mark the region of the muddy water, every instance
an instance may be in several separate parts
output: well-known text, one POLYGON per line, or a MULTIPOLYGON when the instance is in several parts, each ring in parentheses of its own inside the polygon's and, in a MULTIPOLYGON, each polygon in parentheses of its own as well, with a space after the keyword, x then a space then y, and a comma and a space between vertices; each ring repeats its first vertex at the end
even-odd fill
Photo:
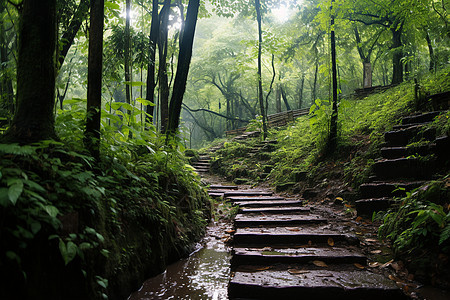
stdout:
POLYGON ((216 300, 227 299, 227 285, 229 280, 230 270, 230 250, 224 242, 228 236, 224 233, 230 226, 224 222, 215 222, 207 228, 207 232, 202 242, 198 245, 197 250, 186 259, 181 260, 169 266, 164 273, 147 280, 138 291, 129 296, 128 300, 161 299, 212 299, 216 300))

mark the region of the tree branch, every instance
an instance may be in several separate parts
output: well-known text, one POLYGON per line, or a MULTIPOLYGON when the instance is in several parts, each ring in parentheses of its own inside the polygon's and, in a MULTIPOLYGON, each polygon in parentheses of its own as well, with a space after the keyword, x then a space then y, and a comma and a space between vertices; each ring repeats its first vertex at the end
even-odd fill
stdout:
POLYGON ((206 112, 219 116, 228 120, 238 121, 240 122, 247 123, 250 121, 248 120, 243 120, 238 118, 230 117, 224 115, 213 111, 208 109, 202 109, 204 108, 198 109, 193 109, 189 108, 186 104, 182 103, 183 107, 189 111, 193 112, 197 112, 202 111, 206 112))

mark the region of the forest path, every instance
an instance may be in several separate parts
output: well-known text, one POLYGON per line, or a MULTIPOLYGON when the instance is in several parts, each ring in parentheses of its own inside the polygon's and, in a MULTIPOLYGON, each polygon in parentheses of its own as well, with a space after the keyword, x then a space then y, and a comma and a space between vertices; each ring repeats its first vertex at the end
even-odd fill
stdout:
MULTIPOLYGON (((235 231, 232 242, 231 277, 228 289, 229 299, 274 299, 278 297, 285 299, 295 299, 300 295, 314 299, 330 298, 337 299, 380 299, 384 297, 391 299, 399 299, 406 298, 395 282, 387 277, 377 268, 370 268, 367 263, 367 258, 360 249, 360 241, 356 234, 355 224, 344 218, 345 212, 339 207, 322 207, 315 205, 304 205, 304 200, 297 197, 287 198, 273 194, 271 190, 256 188, 214 185, 207 191, 212 195, 239 206, 239 211, 234 220, 235 231)), ((377 240, 365 238, 367 243, 377 240)))
POLYGON ((376 239, 376 231, 373 225, 362 220, 355 221, 348 213, 341 203, 308 203, 298 196, 288 195, 278 195, 268 188, 231 185, 217 178, 211 180, 207 174, 209 157, 204 156, 196 167, 209 187, 210 196, 238 206, 239 210, 233 221, 234 227, 231 242, 232 249, 231 276, 228 288, 228 299, 297 299, 299 295, 313 299, 382 299, 406 299, 407 297, 398 286, 402 284, 400 280, 389 274, 388 267, 390 263, 369 263, 365 253, 371 250, 380 255, 380 260, 385 259, 382 247, 376 239))

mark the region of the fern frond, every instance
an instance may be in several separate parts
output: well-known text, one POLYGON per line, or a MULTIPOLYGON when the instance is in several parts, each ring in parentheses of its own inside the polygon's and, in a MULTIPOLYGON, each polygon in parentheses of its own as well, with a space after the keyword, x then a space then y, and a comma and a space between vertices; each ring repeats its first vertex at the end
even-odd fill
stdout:
POLYGON ((440 245, 446 241, 446 240, 450 238, 450 223, 448 223, 446 227, 443 230, 440 235, 439 244, 440 245))
POLYGON ((25 156, 33 154, 35 151, 34 147, 28 146, 21 146, 17 144, 0 144, 0 153, 7 154, 18 155, 25 156))

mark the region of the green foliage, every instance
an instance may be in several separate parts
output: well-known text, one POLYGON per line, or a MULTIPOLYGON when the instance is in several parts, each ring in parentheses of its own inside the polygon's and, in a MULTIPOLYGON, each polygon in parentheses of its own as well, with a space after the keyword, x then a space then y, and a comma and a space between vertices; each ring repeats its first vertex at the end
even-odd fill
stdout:
POLYGON ((379 229, 379 237, 392 240, 395 251, 400 255, 412 256, 419 251, 425 248, 432 249, 441 246, 444 252, 450 252, 449 241, 450 213, 448 209, 448 189, 444 181, 437 181, 408 193, 407 197, 398 200, 398 207, 387 212, 383 218, 383 223, 379 229))

